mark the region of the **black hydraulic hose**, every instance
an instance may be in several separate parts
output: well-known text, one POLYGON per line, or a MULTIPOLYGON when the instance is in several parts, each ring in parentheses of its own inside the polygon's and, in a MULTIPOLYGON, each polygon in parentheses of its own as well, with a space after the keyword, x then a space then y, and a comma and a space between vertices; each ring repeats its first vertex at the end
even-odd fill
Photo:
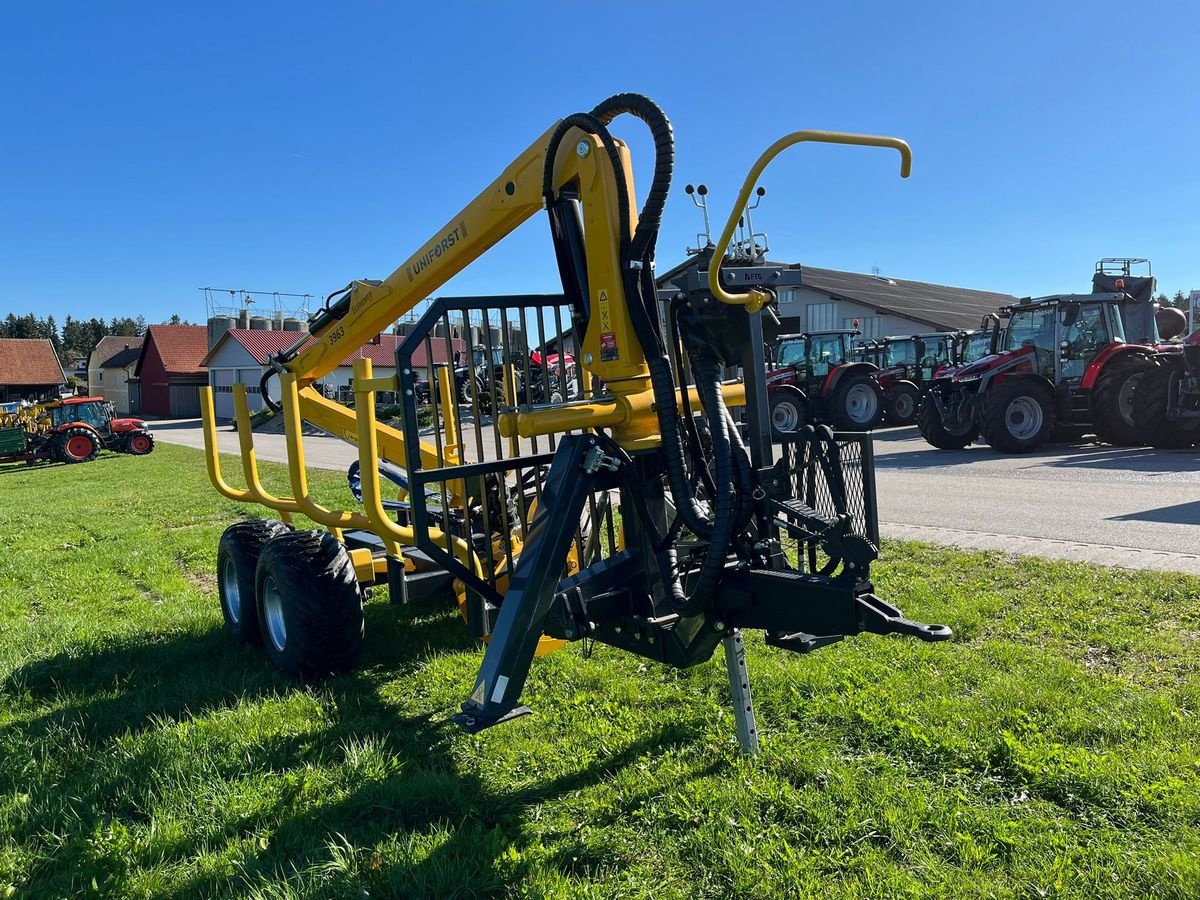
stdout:
POLYGON ((678 315, 685 302, 682 296, 678 296, 672 301, 669 312, 669 320, 671 327, 669 337, 676 370, 679 374, 683 412, 683 423, 690 445, 694 472, 702 481, 710 497, 715 495, 715 487, 705 459, 698 431, 696 427, 691 404, 689 387, 684 376, 685 369, 679 334, 678 315))
POLYGON ((271 399, 267 387, 268 382, 272 376, 279 375, 275 369, 268 367, 260 379, 260 395, 267 406, 273 413, 278 414, 282 411, 281 406, 271 399))
POLYGON ((619 227, 621 231, 621 252, 623 259, 628 252, 631 240, 629 232, 630 204, 624 170, 616 144, 604 123, 593 115, 585 113, 577 113, 565 117, 552 135, 546 149, 543 176, 543 193, 548 209, 555 199, 553 176, 554 164, 560 144, 570 128, 578 128, 599 137, 607 153, 614 172, 617 190, 619 227))

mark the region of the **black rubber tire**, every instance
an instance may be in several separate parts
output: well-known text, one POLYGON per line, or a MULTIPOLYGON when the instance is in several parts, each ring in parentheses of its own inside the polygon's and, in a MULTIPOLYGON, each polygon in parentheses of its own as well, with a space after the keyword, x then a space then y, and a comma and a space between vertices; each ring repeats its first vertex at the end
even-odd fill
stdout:
POLYGON ((906 426, 911 425, 917 420, 920 404, 920 393, 917 387, 910 382, 899 382, 888 391, 885 398, 885 419, 888 424, 898 426, 906 426))
POLYGON ((1150 446, 1159 449, 1184 449, 1200 443, 1200 420, 1192 420, 1186 425, 1168 420, 1167 415, 1168 400, 1171 381, 1183 373, 1182 359, 1172 359, 1157 362, 1144 374, 1135 391, 1133 411, 1135 426, 1141 439, 1150 446))
POLYGON ((91 430, 82 426, 72 426, 59 433, 55 439, 55 455, 57 459, 69 464, 88 462, 96 458, 100 449, 100 442, 91 430), (85 439, 90 442, 90 448, 86 453, 82 452, 67 453, 68 444, 85 439))
POLYGON ((978 436, 978 428, 972 423, 963 433, 955 433, 947 429, 944 425, 942 417, 933 401, 925 397, 921 402, 917 417, 917 424, 922 437, 935 448, 943 450, 962 450, 973 442, 978 436))
POLYGON ((867 431, 878 425, 881 420, 884 406, 883 391, 874 379, 864 374, 847 375, 834 391, 831 406, 833 418, 838 429, 845 431, 867 431), (875 398, 875 410, 869 421, 854 421, 847 408, 848 397, 855 389, 863 387, 872 392, 875 398))
POLYGON ((800 430, 808 421, 808 412, 806 399, 800 390, 789 386, 780 388, 770 394, 770 418, 773 441, 780 441, 800 430), (777 410, 779 415, 789 423, 794 423, 794 427, 788 428, 777 427, 777 410))
POLYGON ((248 644, 258 644, 262 642, 256 598, 256 569, 261 552, 268 542, 288 532, 287 526, 279 520, 252 519, 231 525, 224 532, 219 542, 216 567, 218 595, 225 629, 234 640, 248 644))
POLYGON ((1116 446, 1144 446, 1145 438, 1133 419, 1131 401, 1136 392, 1137 385, 1154 364, 1147 356, 1140 354, 1127 354, 1114 360, 1105 366, 1095 385, 1091 400, 1091 413, 1094 433, 1101 441, 1116 446))
POLYGON ((1018 379, 1003 383, 991 391, 985 399, 980 425, 980 430, 983 437, 992 448, 1003 453, 1031 453, 1048 441, 1055 428, 1055 415, 1052 395, 1041 385, 1029 379, 1018 379), (1008 413, 1011 405, 1023 399, 1038 405, 1041 413, 1041 423, 1035 432, 1026 436, 1015 436, 1008 425, 1008 413))
POLYGON ((277 537, 266 545, 259 559, 256 575, 259 621, 267 656, 278 670, 289 677, 307 681, 317 680, 352 670, 361 651, 364 633, 363 593, 345 547, 329 533, 318 531, 297 531, 277 537), (277 591, 278 610, 284 629, 281 636, 270 620, 271 590, 277 591))
POLYGON ((155 447, 155 440, 153 434, 149 432, 137 431, 129 434, 123 441, 121 451, 133 455, 147 455, 154 451, 155 447), (143 449, 135 449, 134 442, 144 437, 149 444, 143 449))

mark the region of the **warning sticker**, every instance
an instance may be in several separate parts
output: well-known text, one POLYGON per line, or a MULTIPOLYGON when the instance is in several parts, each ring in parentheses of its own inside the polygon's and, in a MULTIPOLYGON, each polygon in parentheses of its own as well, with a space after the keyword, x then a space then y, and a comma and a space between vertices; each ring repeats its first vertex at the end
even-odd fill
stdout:
POLYGON ((597 304, 599 313, 601 331, 606 332, 611 331, 611 325, 609 299, 608 294, 606 290, 600 290, 598 294, 598 300, 597 304))
POLYGON ((619 359, 619 350, 617 344, 615 332, 603 332, 600 336, 600 357, 601 361, 614 361, 619 359))
POLYGON ((471 702, 472 702, 479 706, 483 706, 485 699, 485 687, 484 683, 481 679, 470 697, 471 702))

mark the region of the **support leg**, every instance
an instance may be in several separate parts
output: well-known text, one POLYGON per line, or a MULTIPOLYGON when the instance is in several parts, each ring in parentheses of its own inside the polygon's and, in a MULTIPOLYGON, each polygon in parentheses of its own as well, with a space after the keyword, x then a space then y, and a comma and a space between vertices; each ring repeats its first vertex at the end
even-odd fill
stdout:
POLYGON ((746 660, 746 649, 740 629, 734 629, 723 640, 726 663, 730 684, 738 738, 742 751, 747 755, 757 755, 759 751, 759 743, 746 660))

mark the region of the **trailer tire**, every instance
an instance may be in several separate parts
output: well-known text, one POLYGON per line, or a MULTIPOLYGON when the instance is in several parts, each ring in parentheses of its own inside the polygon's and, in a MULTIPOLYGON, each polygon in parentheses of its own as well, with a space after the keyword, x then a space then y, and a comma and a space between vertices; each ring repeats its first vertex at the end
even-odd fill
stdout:
POLYGON ((1133 417, 1134 399, 1139 385, 1153 365, 1149 358, 1140 354, 1127 354, 1115 360, 1105 367, 1096 383, 1092 397, 1092 419, 1094 432, 1101 441, 1116 446, 1140 446, 1146 438, 1138 428, 1133 417))
POLYGON ((920 395, 916 386, 910 382, 905 381, 896 383, 886 394, 885 415, 887 423, 891 425, 902 426, 913 425, 917 418, 920 402, 920 395))
POLYGON ((918 428, 922 436, 930 445, 942 450, 962 450, 973 442, 978 437, 979 429, 973 422, 963 431, 955 432, 947 428, 935 403, 928 398, 924 398, 921 403, 917 418, 918 428))
POLYGON ((364 633, 363 592, 358 583, 350 557, 343 545, 327 531, 299 531, 279 536, 268 543, 259 558, 256 575, 259 621, 265 649, 273 665, 286 676, 305 681, 317 680, 352 670, 361 651, 364 633))
POLYGON ((1170 385, 1182 372, 1182 361, 1177 359, 1153 364, 1139 381, 1134 397, 1133 415, 1138 436, 1147 444, 1158 449, 1184 449, 1200 442, 1200 419, 1191 419, 1187 425, 1167 419, 1170 385))
POLYGON ((88 428, 81 426, 73 426, 64 430, 56 437, 54 446, 56 458, 66 463, 71 464, 93 461, 99 453, 100 443, 95 433, 88 428))
POLYGON ((1046 388, 1030 379, 1024 378, 1002 383, 985 398, 980 428, 983 437, 992 448, 1003 453, 1023 453, 1035 451, 1048 440, 1055 427, 1055 418, 1052 398, 1046 388))
POLYGON ((838 385, 834 392, 832 401, 833 419, 839 429, 847 431, 868 431, 879 423, 883 407, 883 392, 876 380, 865 374, 846 375, 844 381, 838 385))
POLYGON ((253 645, 262 643, 256 599, 256 569, 261 552, 268 542, 288 531, 287 525, 277 520, 252 519, 231 525, 223 533, 218 546, 216 571, 218 595, 225 628, 232 638, 239 642, 253 645))

